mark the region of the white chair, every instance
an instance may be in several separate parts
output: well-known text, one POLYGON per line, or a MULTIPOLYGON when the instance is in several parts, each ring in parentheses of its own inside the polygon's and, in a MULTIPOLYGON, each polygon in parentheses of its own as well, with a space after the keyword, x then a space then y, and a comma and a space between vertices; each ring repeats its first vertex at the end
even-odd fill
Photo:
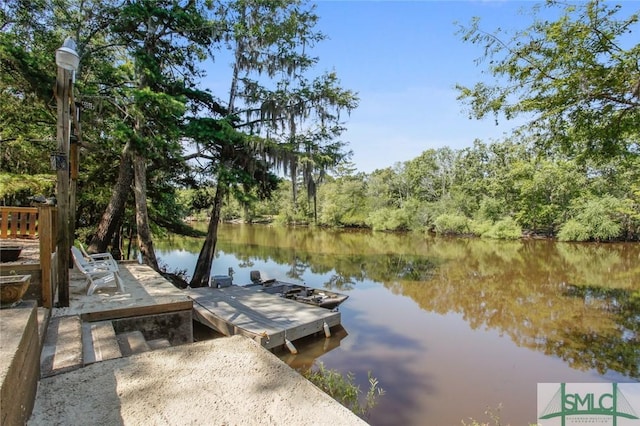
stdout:
POLYGON ((114 268, 119 269, 118 264, 110 253, 106 252, 103 253, 89 254, 80 242, 79 247, 83 256, 88 259, 96 261, 106 262, 112 265, 114 268))
POLYGON ((124 288, 123 283, 119 274, 119 270, 115 262, 96 260, 85 257, 77 247, 73 246, 71 248, 72 257, 79 271, 86 277, 88 284, 87 291, 87 295, 93 294, 96 289, 100 287, 117 287, 119 291, 124 292, 124 288))

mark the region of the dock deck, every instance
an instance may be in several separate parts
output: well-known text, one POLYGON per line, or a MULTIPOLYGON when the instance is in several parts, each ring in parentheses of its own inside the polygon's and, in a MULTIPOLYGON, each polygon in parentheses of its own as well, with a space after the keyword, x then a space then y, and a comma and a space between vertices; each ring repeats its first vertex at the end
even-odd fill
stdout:
POLYGON ((339 312, 304 304, 274 295, 239 286, 233 286, 217 289, 209 287, 185 290, 186 294, 193 300, 194 318, 200 322, 213 328, 226 336, 241 334, 258 342, 267 349, 275 348, 286 344, 286 340, 292 341, 323 331, 325 322, 329 328, 340 325, 341 316, 339 312))

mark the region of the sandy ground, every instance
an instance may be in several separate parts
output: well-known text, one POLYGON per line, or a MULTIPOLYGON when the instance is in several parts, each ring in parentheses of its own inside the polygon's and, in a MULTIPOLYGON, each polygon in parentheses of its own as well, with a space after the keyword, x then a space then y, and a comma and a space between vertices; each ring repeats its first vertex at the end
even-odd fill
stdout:
POLYGON ((234 336, 152 351, 129 357, 97 363, 78 370, 41 380, 29 425, 334 425, 362 425, 367 424, 331 398, 255 342, 240 336, 234 336))

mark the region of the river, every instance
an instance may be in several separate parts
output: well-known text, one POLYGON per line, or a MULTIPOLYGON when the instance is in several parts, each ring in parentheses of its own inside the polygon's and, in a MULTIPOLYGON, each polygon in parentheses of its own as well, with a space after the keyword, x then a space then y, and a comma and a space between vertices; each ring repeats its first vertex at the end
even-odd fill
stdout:
MULTIPOLYGON (((313 339, 297 344, 300 354, 278 353, 282 360, 300 370, 321 362, 327 368, 353 374, 362 391, 368 390, 367 374, 371 372, 385 392, 366 420, 373 425, 460 425, 463 420, 489 421, 488 410, 499 416, 501 424, 524 425, 537 422, 537 383, 584 382, 637 382, 640 375, 640 243, 593 244, 560 243, 544 240, 502 241, 437 237, 421 234, 400 234, 225 224, 220 226, 212 275, 226 274, 229 267, 235 269, 234 284, 249 283, 250 270, 260 270, 263 276, 346 293, 350 297, 340 308, 343 328, 329 339, 313 339)), ((173 236, 155 241, 157 256, 169 271, 179 269, 191 276, 203 239, 173 236)))

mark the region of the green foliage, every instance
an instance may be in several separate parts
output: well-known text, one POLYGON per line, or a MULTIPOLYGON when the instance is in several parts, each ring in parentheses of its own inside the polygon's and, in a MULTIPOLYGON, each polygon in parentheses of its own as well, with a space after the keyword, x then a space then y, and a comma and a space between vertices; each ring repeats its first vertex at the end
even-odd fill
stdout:
POLYGON ((637 66, 640 55, 640 45, 627 42, 638 28, 638 13, 620 17, 620 6, 610 2, 592 0, 587 2, 569 3, 548 0, 543 7, 550 9, 564 8, 555 21, 535 14, 529 27, 516 32, 510 40, 503 38, 500 29, 493 32, 480 28, 480 19, 475 19, 466 27, 461 27, 459 33, 463 41, 478 45, 484 52, 482 59, 497 82, 496 86, 480 83, 471 88, 459 85, 460 98, 470 106, 470 116, 480 117, 503 114, 508 118, 523 114, 529 121, 529 128, 539 138, 536 142, 540 147, 556 149, 581 158, 607 159, 637 153, 638 122, 640 122, 640 104, 636 101, 640 90, 640 76, 637 66))
POLYGON ((516 222, 512 217, 508 217, 500 220, 495 223, 487 230, 480 235, 485 238, 504 239, 518 239, 522 237, 522 229, 516 222))
POLYGON ((366 225, 366 217, 367 213, 366 206, 367 202, 366 195, 366 185, 361 177, 353 176, 343 176, 322 185, 318 191, 319 209, 319 223, 324 225, 335 226, 362 227, 366 225))
POLYGON ((566 223, 560 230, 558 237, 561 241, 585 241, 589 240, 602 241, 606 241, 615 239, 621 236, 622 227, 618 220, 618 212, 623 206, 621 202, 608 195, 600 199, 591 199, 575 209, 577 213, 574 218, 566 223))
POLYGON ((377 404, 379 397, 384 396, 384 390, 380 387, 377 379, 368 372, 368 379, 369 387, 362 402, 361 388, 354 384, 354 376, 351 372, 345 376, 335 370, 326 369, 323 363, 319 363, 318 369, 308 371, 303 374, 306 378, 330 396, 360 417, 366 417, 368 412, 377 404))
POLYGON ((514 183, 514 187, 517 191, 517 197, 514 203, 516 207, 515 215, 520 224, 535 233, 544 233, 550 235, 554 234, 557 224, 562 222, 566 208, 574 198, 580 196, 586 182, 586 178, 584 173, 575 161, 543 159, 529 162, 518 162, 510 174, 514 183))
POLYGON ((457 214, 444 214, 437 217, 434 222, 436 233, 444 235, 462 235, 469 234, 470 230, 469 224, 469 220, 467 217, 457 214))
POLYGON ((559 241, 573 241, 580 242, 587 241, 591 239, 591 234, 588 227, 575 219, 570 219, 562 225, 559 231, 557 236, 559 241))
POLYGON ((479 208, 475 216, 479 221, 485 221, 494 222, 498 220, 504 215, 506 207, 503 202, 495 198, 486 196, 482 200, 480 203, 479 208))
POLYGON ((489 220, 471 220, 469 223, 470 232, 476 236, 481 236, 489 233, 493 226, 494 222, 489 220))
POLYGON ((408 212, 403 209, 381 208, 371 213, 367 219, 367 223, 373 230, 386 231, 405 231, 411 229, 411 218, 408 212))
POLYGON ((54 195, 55 185, 55 176, 50 174, 32 175, 20 174, 0 173, 0 198, 2 205, 12 205, 16 206, 29 204, 28 197, 37 195, 50 196, 54 195))

